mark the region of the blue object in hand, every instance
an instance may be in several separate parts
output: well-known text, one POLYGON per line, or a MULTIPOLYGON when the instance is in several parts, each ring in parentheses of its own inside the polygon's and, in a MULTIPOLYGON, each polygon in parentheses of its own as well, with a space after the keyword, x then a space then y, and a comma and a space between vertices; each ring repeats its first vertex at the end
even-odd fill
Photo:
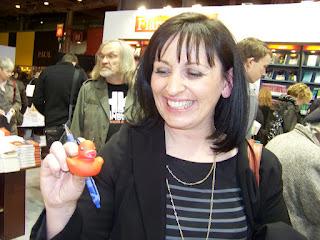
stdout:
MULTIPOLYGON (((87 177, 85 180, 86 185, 92 200, 95 205, 96 208, 101 208, 100 200, 100 196, 94 180, 92 177, 87 177)), ((73 135, 70 130, 66 124, 64 124, 64 130, 65 128, 67 142, 77 142, 77 144, 79 144, 75 139, 73 135)))

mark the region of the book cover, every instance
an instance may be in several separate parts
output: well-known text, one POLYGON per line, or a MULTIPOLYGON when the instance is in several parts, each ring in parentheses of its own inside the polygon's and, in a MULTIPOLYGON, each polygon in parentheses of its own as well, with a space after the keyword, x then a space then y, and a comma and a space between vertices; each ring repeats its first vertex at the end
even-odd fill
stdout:
POLYGON ((319 83, 320 85, 320 72, 317 72, 314 80, 314 83, 319 83))
POLYGON ((316 97, 318 97, 320 92, 319 89, 320 88, 314 88, 312 91, 313 98, 312 96, 313 101, 314 100, 318 98, 316 97))
POLYGON ((312 79, 313 73, 312 71, 308 71, 304 72, 304 73, 302 81, 306 83, 310 83, 312 79))
POLYGON ((288 80, 291 81, 292 81, 296 82, 297 80, 297 73, 292 71, 293 72, 289 72, 288 76, 288 80))
POLYGON ((276 74, 275 80, 284 81, 285 79, 285 74, 284 73, 280 73, 280 72, 276 74))
POLYGON ((265 79, 272 79, 273 75, 273 70, 268 70, 265 76, 265 79))
POLYGON ((295 53, 293 53, 289 55, 289 59, 287 64, 290 65, 298 65, 298 63, 299 55, 295 53))
POLYGON ((274 79, 277 80, 282 81, 286 80, 286 72, 283 70, 276 70, 278 71, 274 71, 274 79))
POLYGON ((272 63, 275 64, 285 64, 286 58, 286 54, 284 53, 273 53, 272 56, 272 63))
POLYGON ((307 61, 306 65, 309 66, 316 66, 317 61, 317 57, 319 56, 316 55, 308 55, 307 61))

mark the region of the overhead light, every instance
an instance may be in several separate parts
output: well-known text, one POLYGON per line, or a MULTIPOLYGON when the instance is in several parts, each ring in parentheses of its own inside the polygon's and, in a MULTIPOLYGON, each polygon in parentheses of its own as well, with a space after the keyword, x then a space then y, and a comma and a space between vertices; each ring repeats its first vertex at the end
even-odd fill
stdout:
POLYGON ((49 5, 49 2, 48 1, 44 1, 43 4, 47 6, 49 5))
POLYGON ((200 4, 195 4, 191 6, 193 7, 191 8, 197 9, 202 7, 202 5, 200 4))
POLYGON ((20 4, 16 4, 15 7, 15 8, 20 9, 21 8, 20 4))
POLYGON ((45 23, 41 20, 40 23, 41 24, 45 23))
POLYGON ((80 44, 81 44, 81 41, 78 41, 75 43, 80 44))
POLYGON ((77 0, 78 2, 82 2, 82 0, 77 0))
POLYGON ((144 10, 146 10, 146 7, 143 5, 139 7, 138 8, 139 11, 144 10))

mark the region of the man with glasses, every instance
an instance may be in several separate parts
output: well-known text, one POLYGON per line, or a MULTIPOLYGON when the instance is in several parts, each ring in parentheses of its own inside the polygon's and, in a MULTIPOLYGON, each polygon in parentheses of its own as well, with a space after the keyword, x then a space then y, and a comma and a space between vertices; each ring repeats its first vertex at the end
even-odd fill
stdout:
POLYGON ((78 137, 83 137, 94 141, 98 151, 103 145, 116 132, 125 121, 132 118, 130 108, 133 100, 130 89, 132 86, 135 68, 134 51, 126 42, 118 40, 111 40, 101 44, 96 54, 96 63, 91 74, 91 78, 81 87, 75 109, 71 126, 71 131, 78 137))

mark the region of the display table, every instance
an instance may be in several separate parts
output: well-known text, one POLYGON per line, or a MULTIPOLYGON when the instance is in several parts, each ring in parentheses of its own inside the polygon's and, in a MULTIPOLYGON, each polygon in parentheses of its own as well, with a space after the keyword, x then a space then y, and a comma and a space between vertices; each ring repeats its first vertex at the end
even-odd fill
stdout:
POLYGON ((18 172, 0 173, 0 240, 7 240, 21 236, 25 234, 25 209, 26 175, 26 169, 22 169, 18 172))

